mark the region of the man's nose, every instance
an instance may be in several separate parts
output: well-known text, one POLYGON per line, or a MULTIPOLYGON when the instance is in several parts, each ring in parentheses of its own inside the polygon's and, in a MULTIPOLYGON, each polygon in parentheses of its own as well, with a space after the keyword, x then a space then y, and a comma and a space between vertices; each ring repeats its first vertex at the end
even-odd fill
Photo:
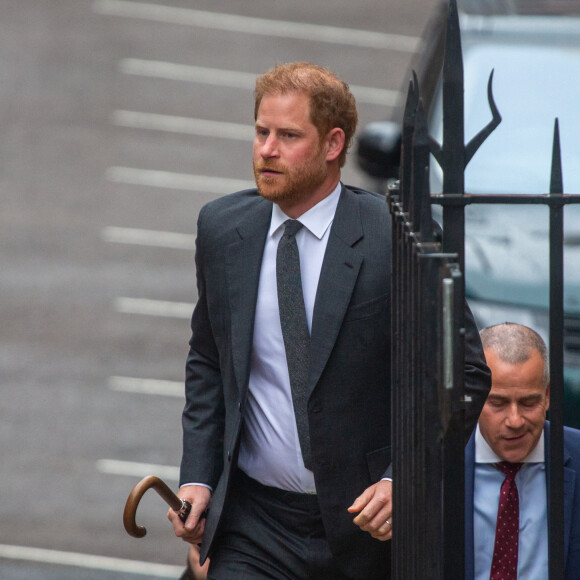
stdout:
POLYGON ((269 158, 278 156, 278 141, 275 135, 270 134, 261 145, 260 153, 263 158, 269 158))
POLYGON ((524 424, 524 419, 518 407, 518 405, 514 404, 509 407, 506 423, 507 426, 513 429, 521 428, 524 424))

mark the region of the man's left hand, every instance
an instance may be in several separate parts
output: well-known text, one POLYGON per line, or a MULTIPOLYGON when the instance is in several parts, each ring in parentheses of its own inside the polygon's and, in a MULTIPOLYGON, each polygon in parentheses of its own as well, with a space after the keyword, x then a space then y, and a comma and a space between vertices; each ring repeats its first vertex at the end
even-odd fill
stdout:
POLYGON ((368 532, 372 537, 382 541, 390 540, 392 537, 392 482, 387 480, 382 480, 366 489, 354 502, 347 510, 351 513, 359 513, 352 521, 364 531, 368 532))

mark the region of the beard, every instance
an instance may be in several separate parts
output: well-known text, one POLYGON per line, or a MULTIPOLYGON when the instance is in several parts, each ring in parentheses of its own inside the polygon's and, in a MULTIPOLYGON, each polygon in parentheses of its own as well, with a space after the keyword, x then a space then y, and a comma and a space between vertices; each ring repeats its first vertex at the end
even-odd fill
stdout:
POLYGON ((254 175, 259 194, 266 199, 277 204, 295 204, 307 200, 324 182, 328 173, 325 160, 317 155, 306 163, 298 167, 290 168, 279 163, 261 160, 253 163, 254 175), (269 169, 280 174, 272 178, 264 176, 261 171, 265 169, 269 169))

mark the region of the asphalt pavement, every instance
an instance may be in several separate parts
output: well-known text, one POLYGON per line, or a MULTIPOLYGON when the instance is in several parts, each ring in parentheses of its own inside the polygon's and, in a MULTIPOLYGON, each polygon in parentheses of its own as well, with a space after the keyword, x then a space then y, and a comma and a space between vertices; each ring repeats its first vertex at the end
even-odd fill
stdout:
MULTIPOLYGON (((180 416, 183 403, 183 378, 191 312, 196 298, 193 251, 197 213, 204 203, 252 183, 253 87, 255 76, 281 61, 309 60, 336 70, 351 86, 359 103, 360 125, 389 116, 400 95, 406 72, 436 0, 295 0, 287 3, 264 0, 160 0, 156 3, 119 0, 0 0, 0 241, 2 250, 0 318, 0 437, 2 453, 0 508, 0 579, 9 580, 178 578, 185 561, 187 547, 173 536, 162 500, 151 490, 144 498, 137 519, 149 529, 145 539, 129 538, 122 526, 122 510, 131 487, 147 474, 159 475, 175 489, 181 450, 180 416)), ((366 185, 352 159, 342 175, 347 184, 366 185)))

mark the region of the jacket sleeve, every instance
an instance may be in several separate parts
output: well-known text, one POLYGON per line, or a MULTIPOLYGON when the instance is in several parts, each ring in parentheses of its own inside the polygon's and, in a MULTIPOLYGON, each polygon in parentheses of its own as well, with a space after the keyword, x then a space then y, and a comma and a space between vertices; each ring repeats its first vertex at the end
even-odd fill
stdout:
POLYGON ((477 423, 479 416, 491 387, 491 372, 486 363, 478 330, 468 305, 466 303, 465 310, 465 395, 470 398, 465 411, 465 444, 468 441, 477 423))
POLYGON ((222 384, 218 351, 212 330, 206 290, 205 278, 207 254, 206 249, 207 237, 204 231, 203 223, 204 209, 198 217, 198 224, 195 256, 198 299, 192 317, 190 347, 186 365, 185 389, 186 401, 182 416, 183 438, 183 452, 181 466, 180 485, 193 482, 207 484, 214 490, 223 467, 224 408, 222 384))

